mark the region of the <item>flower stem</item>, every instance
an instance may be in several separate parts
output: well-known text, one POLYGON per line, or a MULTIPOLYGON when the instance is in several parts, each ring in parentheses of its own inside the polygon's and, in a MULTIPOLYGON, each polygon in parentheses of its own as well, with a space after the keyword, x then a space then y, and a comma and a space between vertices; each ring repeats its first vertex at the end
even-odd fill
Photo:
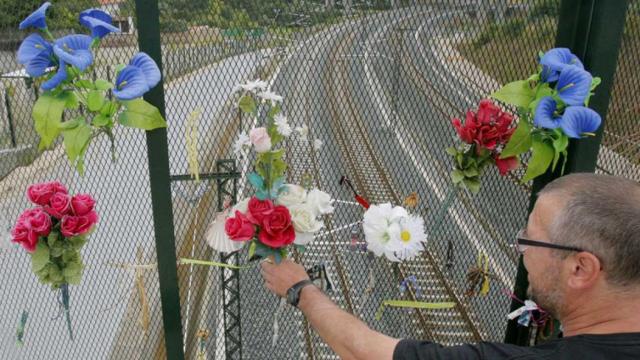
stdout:
POLYGON ((62 302, 64 310, 66 320, 67 328, 69 335, 69 336, 72 341, 74 340, 73 336, 72 325, 71 327, 70 308, 70 295, 68 285, 66 283, 61 286, 62 300, 62 302))
MULTIPOLYGON (((451 184, 443 201, 440 207, 437 212, 433 223, 428 234, 430 239, 433 240, 438 234, 448 209, 450 208, 456 198, 457 198, 458 186, 454 184, 451 184)), ((447 268, 451 268, 453 264, 453 244, 450 236, 447 241, 446 266, 447 268)))

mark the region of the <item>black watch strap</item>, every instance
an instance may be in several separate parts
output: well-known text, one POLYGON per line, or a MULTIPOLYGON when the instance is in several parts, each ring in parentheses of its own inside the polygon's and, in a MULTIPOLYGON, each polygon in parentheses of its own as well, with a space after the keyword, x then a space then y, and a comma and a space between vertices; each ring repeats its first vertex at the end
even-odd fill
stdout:
POLYGON ((308 285, 313 285, 313 283, 310 279, 306 279, 299 282, 293 285, 292 287, 287 290, 286 296, 287 302, 295 307, 297 307, 298 304, 300 300, 300 293, 302 289, 303 288, 308 285))

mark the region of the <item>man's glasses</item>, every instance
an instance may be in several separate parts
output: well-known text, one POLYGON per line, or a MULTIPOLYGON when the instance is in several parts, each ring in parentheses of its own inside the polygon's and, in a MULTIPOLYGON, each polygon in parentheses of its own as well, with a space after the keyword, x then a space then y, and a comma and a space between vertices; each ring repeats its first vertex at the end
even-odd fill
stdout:
POLYGON ((528 239, 524 237, 525 230, 520 230, 517 235, 516 238, 515 248, 519 255, 523 255, 528 247, 541 247, 561 250, 581 252, 586 250, 576 247, 559 245, 551 243, 534 240, 528 239))

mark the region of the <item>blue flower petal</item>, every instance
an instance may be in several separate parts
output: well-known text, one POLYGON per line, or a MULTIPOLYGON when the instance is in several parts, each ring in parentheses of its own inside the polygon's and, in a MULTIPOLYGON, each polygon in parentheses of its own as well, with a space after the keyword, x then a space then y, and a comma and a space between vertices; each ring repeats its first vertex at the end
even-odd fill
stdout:
POLYGON ((90 24, 83 18, 88 17, 94 18, 102 21, 112 26, 112 17, 106 12, 102 10, 93 8, 92 9, 88 9, 81 12, 79 16, 79 20, 82 25, 88 28, 91 28, 90 24))
POLYGON ((19 24, 19 29, 22 30, 29 27, 33 27, 39 29, 43 29, 47 28, 46 21, 46 10, 51 6, 51 2, 46 2, 32 13, 19 24))
POLYGON ((61 59, 67 63, 72 65, 83 71, 93 62, 93 55, 89 49, 92 41, 91 37, 87 35, 69 35, 55 41, 54 48, 54 53, 61 59))
POLYGON ((540 127, 550 129, 554 129, 560 126, 559 122, 561 118, 559 117, 554 117, 554 112, 556 111, 557 105, 555 101, 552 97, 547 96, 540 100, 539 104, 536 108, 534 116, 534 125, 540 127))
POLYGON ((143 52, 139 52, 132 58, 129 64, 137 67, 141 69, 146 79, 147 84, 150 89, 157 85, 161 78, 161 74, 159 69, 156 63, 150 56, 143 52))
POLYGON ((592 109, 580 106, 570 106, 565 109, 564 114, 560 123, 561 128, 566 135, 571 138, 581 138, 582 134, 594 132, 600 127, 602 120, 599 114, 592 109))
POLYGON ((39 55, 44 51, 51 56, 52 52, 52 45, 43 38, 38 33, 33 33, 24 39, 21 44, 18 50, 17 57, 18 62, 23 65, 29 62, 33 58, 39 55))
POLYGON ((577 67, 569 66, 564 69, 560 74, 556 88, 559 96, 562 101, 568 105, 580 106, 584 105, 585 101, 591 90, 592 78, 590 73, 577 67))
POLYGON ((52 66, 55 65, 52 61, 50 55, 45 52, 43 52, 38 55, 32 58, 29 62, 25 64, 25 71, 32 77, 39 77, 45 74, 47 69, 52 66))
POLYGON ((66 64, 62 61, 61 61, 56 74, 48 80, 44 82, 41 86, 42 89, 46 91, 50 90, 56 87, 62 82, 67 79, 68 74, 67 73, 66 68, 66 64))
POLYGON ((541 57, 540 62, 543 68, 541 76, 544 82, 553 82, 558 80, 560 72, 568 66, 575 66, 581 69, 585 69, 583 65, 576 55, 572 54, 570 50, 566 48, 555 48, 550 50, 541 57))
POLYGON ((89 25, 87 26, 91 31, 91 36, 94 38, 99 38, 101 39, 110 33, 115 32, 115 33, 120 32, 120 29, 108 23, 96 18, 86 16, 81 19, 89 25))
POLYGON ((131 100, 140 97, 149 90, 143 71, 135 66, 129 65, 120 71, 116 79, 116 83, 113 92, 115 97, 120 100, 131 100))

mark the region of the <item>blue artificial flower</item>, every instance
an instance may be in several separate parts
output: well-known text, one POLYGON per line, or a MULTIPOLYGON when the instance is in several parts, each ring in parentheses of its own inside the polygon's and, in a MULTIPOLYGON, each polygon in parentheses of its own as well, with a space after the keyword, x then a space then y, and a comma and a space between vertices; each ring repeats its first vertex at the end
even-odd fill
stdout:
POLYGON ((51 6, 51 2, 46 2, 32 13, 19 24, 19 29, 22 30, 29 27, 33 27, 38 29, 43 30, 47 28, 46 21, 46 10, 51 6))
POLYGON ((156 63, 150 56, 143 52, 139 52, 131 59, 129 64, 137 67, 141 69, 145 76, 147 84, 150 89, 157 85, 161 78, 161 74, 159 69, 156 63))
POLYGON ((161 73, 155 61, 145 53, 140 52, 131 59, 129 64, 118 74, 113 92, 116 97, 120 100, 130 100, 141 96, 152 88, 157 85, 161 78, 161 73))
POLYGON ((112 20, 111 16, 107 13, 101 10, 97 9, 89 9, 81 12, 79 19, 81 24, 91 30, 91 36, 94 38, 99 38, 101 39, 110 33, 115 32, 120 32, 120 29, 112 25, 112 20))
POLYGON ((17 59, 20 64, 24 65, 28 74, 32 77, 38 77, 44 74, 47 68, 55 65, 53 58, 53 46, 38 34, 35 33, 28 36, 21 44, 18 50, 17 59))
POLYGON ((57 73, 52 77, 41 85, 41 88, 46 91, 50 90, 56 87, 61 83, 66 80, 68 75, 66 69, 66 63, 60 59, 60 64, 59 64, 57 73))
POLYGON ((558 80, 560 72, 568 66, 574 66, 584 70, 583 64, 576 55, 572 54, 570 50, 566 48, 554 48, 545 53, 540 59, 540 63, 542 66, 542 74, 541 72, 542 81, 547 82, 554 82, 558 80))
POLYGON ((86 35, 68 35, 55 41, 54 46, 54 53, 63 61, 78 68, 83 72, 93 61, 93 55, 90 49, 92 40, 90 36, 86 35))
POLYGON ((554 99, 550 97, 544 97, 539 103, 536 109, 534 117, 534 125, 549 129, 555 129, 560 127, 567 136, 571 138, 581 138, 583 133, 590 133, 596 131, 599 127, 601 123, 601 118, 599 114, 591 109, 581 106, 568 106, 565 110, 562 116, 556 115, 557 105, 554 99))
POLYGON ((565 109, 560 125, 564 133, 571 138, 580 138, 585 133, 594 133, 600 126, 602 121, 600 115, 592 109, 580 106, 570 106, 565 109))
POLYGON ((556 87, 558 95, 563 102, 568 105, 580 106, 584 105, 585 101, 591 90, 592 81, 592 77, 590 73, 577 67, 566 67, 560 74, 556 87))
POLYGON ((128 65, 118 73, 115 86, 113 90, 113 93, 116 98, 120 100, 131 100, 140 97, 149 90, 145 76, 141 69, 132 65, 128 65))

